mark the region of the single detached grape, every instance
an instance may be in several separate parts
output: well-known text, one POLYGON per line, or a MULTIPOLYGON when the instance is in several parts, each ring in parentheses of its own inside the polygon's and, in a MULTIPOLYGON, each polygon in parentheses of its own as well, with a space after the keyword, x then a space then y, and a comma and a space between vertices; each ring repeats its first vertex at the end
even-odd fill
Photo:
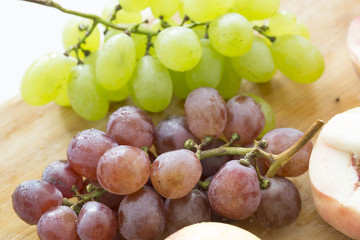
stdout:
POLYGON ((42 179, 48 181, 61 191, 63 197, 69 198, 73 197, 74 193, 70 188, 75 185, 80 192, 83 186, 83 181, 82 177, 75 172, 74 171, 66 160, 60 160, 50 163, 44 170, 42 174, 42 179))
MULTIPOLYGON (((125 196, 123 195, 119 195, 111 193, 106 191, 106 192, 100 195, 98 199, 99 202, 104 204, 110 208, 115 211, 117 211, 120 204, 120 203, 125 196)), ((85 188, 80 192, 83 194, 89 193, 87 192, 86 186, 89 184, 91 184, 97 187, 101 187, 101 186, 97 180, 91 179, 86 179, 84 182, 84 183, 85 188)))
POLYGON ((208 190, 208 197, 211 207, 216 213, 229 219, 240 220, 244 219, 252 215, 258 207, 260 203, 261 197, 259 184, 257 174, 253 167, 247 167, 243 166, 236 160, 232 160, 225 164, 214 177, 212 180, 208 190))
POLYGON ((108 134, 112 136, 116 140, 118 144, 123 145, 129 145, 133 146, 138 147, 146 146, 150 148, 153 144, 155 131, 153 123, 151 117, 144 111, 136 107, 132 106, 125 106, 118 109, 110 115, 107 125, 107 130, 108 134))
POLYGON ((49 209, 42 215, 37 225, 37 232, 40 240, 77 240, 78 238, 76 227, 77 216, 75 212, 70 208, 66 206, 58 206, 49 209))
POLYGON ((193 91, 189 94, 187 98, 184 106, 186 119, 187 119, 190 131, 197 137, 201 139, 207 136, 217 137, 221 135, 224 130, 227 120, 227 110, 225 102, 217 90, 207 87, 202 87, 193 91))
POLYGON ((155 140, 154 144, 156 149, 157 154, 161 154, 170 151, 179 149, 183 149, 185 141, 189 139, 194 139, 197 143, 199 141, 190 131, 185 117, 178 115, 169 115, 158 123, 155 128, 155 140))
POLYGON ((131 91, 131 95, 133 100, 137 104, 143 109, 147 111, 154 112, 159 112, 165 109, 170 103, 172 96, 172 89, 173 89, 171 77, 169 72, 156 58, 152 56, 147 55, 143 57, 138 62, 130 83, 131 91))
POLYGON ((249 20, 258 20, 265 19, 271 17, 276 14, 278 9, 279 9, 280 4, 280 0, 234 0, 234 3, 231 10, 232 12, 236 12, 243 15, 245 17, 249 20))
POLYGON ((224 63, 224 71, 221 78, 220 82, 216 89, 218 90, 218 91, 224 99, 229 99, 235 96, 238 92, 240 88, 242 77, 237 74, 231 63, 231 58, 225 58, 224 63))
MULTIPOLYGON (((264 135, 262 139, 267 141, 267 146, 264 151, 274 154, 280 154, 286 150, 302 137, 304 133, 296 129, 290 128, 278 128, 271 131, 264 135)), ((312 141, 310 141, 301 149, 282 167, 281 167, 277 173, 278 175, 288 177, 293 177, 300 176, 308 170, 310 157, 313 147, 312 141)))
POLYGON ((271 183, 267 189, 261 189, 261 201, 259 206, 254 215, 259 220, 260 224, 266 227, 271 228, 279 228, 287 226, 291 224, 296 220, 300 213, 302 204, 301 199, 299 192, 294 184, 289 180, 285 178, 276 176, 270 179, 271 183))
POLYGON ((36 60, 27 70, 22 79, 20 90, 21 91, 22 99, 28 104, 37 106, 46 104, 56 99, 59 94, 66 88, 66 84, 70 77, 71 73, 71 68, 76 65, 75 59, 71 57, 67 57, 63 54, 54 52, 43 56, 36 60))
POLYGON ((148 157, 144 151, 136 147, 123 145, 121 146, 115 147, 105 152, 100 159, 97 168, 97 177, 100 184, 104 189, 114 194, 123 195, 129 194, 137 191, 146 184, 150 175, 150 162, 148 157))
POLYGON ((185 149, 180 150, 176 150, 164 153, 158 156, 152 164, 151 169, 151 181, 153 186, 158 193, 167 198, 173 199, 180 198, 184 196, 192 190, 200 179, 202 170, 200 161, 196 155, 192 152, 185 149))
POLYGON ((259 37, 255 37, 254 41, 251 48, 248 52, 243 55, 238 57, 232 58, 232 64, 235 71, 238 75, 252 82, 258 83, 262 83, 270 81, 274 75, 276 71, 275 64, 271 52, 269 48, 263 39, 259 37))
POLYGON ((167 232, 172 233, 186 226, 197 223, 204 222, 209 222, 211 215, 211 210, 207 198, 204 193, 197 189, 193 189, 193 190, 183 197, 178 199, 166 199, 165 204, 166 221, 167 225, 167 232))
POLYGON ((233 57, 240 56, 244 54, 250 50, 253 42, 254 36, 252 25, 248 22, 246 18, 239 14, 235 13, 227 13, 216 18, 210 23, 209 32, 209 36, 211 43, 215 50, 222 54, 228 57, 233 57))
POLYGON ((99 86, 95 77, 93 66, 86 64, 81 64, 83 65, 78 65, 72 68, 71 75, 67 85, 67 94, 71 105, 73 109, 77 114, 86 119, 92 121, 98 120, 104 118, 108 112, 109 108, 109 101, 107 97, 106 98, 106 93, 101 86, 99 86))
POLYGON ((244 95, 240 95, 233 98, 228 101, 226 105, 227 105, 228 113, 226 126, 224 130, 224 134, 227 139, 230 140, 233 133, 239 133, 240 139, 236 143, 241 145, 245 145, 250 143, 256 139, 262 131, 264 127, 265 121, 264 115, 261 109, 261 105, 257 103, 250 97, 244 95))
MULTIPOLYGON (((202 178, 206 178, 215 175, 220 168, 227 162, 231 160, 231 156, 229 155, 225 155, 223 156, 215 156, 207 158, 201 160, 202 170, 202 178)), ((202 148, 202 150, 209 150, 215 148, 217 148, 227 143, 223 140, 218 138, 213 141, 209 144, 202 148)))
POLYGON ((49 208, 58 206, 62 204, 63 197, 60 191, 53 185, 46 181, 42 180, 30 180, 25 182, 24 182, 17 186, 12 195, 12 203, 14 210, 18 217, 27 223, 31 225, 37 224, 40 218, 49 208))
POLYGON ((67 152, 67 157, 71 167, 76 173, 87 178, 96 179, 96 169, 101 156, 109 149, 119 145, 116 142, 112 137, 105 133, 99 130, 95 129, 88 129, 78 133, 75 137, 73 137, 68 147, 67 152))
POLYGON ((109 39, 104 45, 98 52, 98 57, 96 63, 96 76, 98 81, 102 87, 110 91, 117 90, 125 86, 130 79, 132 75, 135 65, 136 54, 135 45, 133 41, 129 36, 124 33, 119 33, 109 39))
POLYGON ((196 66, 192 69, 185 73, 186 84, 189 89, 193 90, 200 87, 210 87, 215 88, 219 85, 224 69, 224 57, 220 54, 214 50, 210 43, 210 39, 201 39, 202 51, 202 55, 200 60, 196 66))
POLYGON ((154 44, 156 55, 161 63, 166 67, 174 71, 181 71, 179 72, 187 71, 193 68, 200 60, 202 54, 202 50, 200 41, 198 37, 194 31, 185 27, 175 26, 177 27, 170 27, 160 32, 161 33, 157 36, 154 44))
POLYGON ((148 187, 144 187, 135 193, 130 194, 125 197, 119 206, 118 215, 119 233, 120 231, 121 235, 127 239, 150 240, 159 238, 165 229, 166 221, 164 209, 164 204, 163 200, 152 188, 148 187))
POLYGON ((275 42, 271 45, 271 49, 273 56, 275 64, 280 71, 286 76, 292 80, 299 83, 310 83, 315 81, 320 78, 324 70, 325 66, 324 60, 322 55, 320 51, 307 39, 296 35, 284 35, 276 38, 275 42))
POLYGON ((191 18, 189 19, 199 22, 207 22, 212 20, 218 16, 227 12, 233 4, 234 0, 184 0, 183 7, 184 12, 191 18))
POLYGON ((110 208, 103 204, 95 201, 91 201, 84 204, 80 211, 76 225, 78 235, 81 240, 106 240, 113 239, 117 232, 117 222, 114 214, 110 208))

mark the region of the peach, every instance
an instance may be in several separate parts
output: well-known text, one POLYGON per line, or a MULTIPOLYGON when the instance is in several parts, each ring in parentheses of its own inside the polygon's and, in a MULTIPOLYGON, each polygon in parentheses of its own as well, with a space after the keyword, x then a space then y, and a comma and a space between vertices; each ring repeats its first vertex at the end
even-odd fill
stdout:
POLYGON ((309 168, 309 172, 313 198, 317 210, 321 217, 329 224, 339 231, 354 239, 360 239, 360 206, 359 208, 360 197, 360 106, 336 115, 326 123, 321 131, 315 144, 310 159, 309 168))
POLYGON ((168 237, 164 240, 194 240, 192 239, 201 240, 240 240, 238 239, 245 240, 261 240, 251 233, 239 227, 232 225, 224 223, 214 222, 202 222, 204 223, 199 223, 187 226, 179 230, 168 237))

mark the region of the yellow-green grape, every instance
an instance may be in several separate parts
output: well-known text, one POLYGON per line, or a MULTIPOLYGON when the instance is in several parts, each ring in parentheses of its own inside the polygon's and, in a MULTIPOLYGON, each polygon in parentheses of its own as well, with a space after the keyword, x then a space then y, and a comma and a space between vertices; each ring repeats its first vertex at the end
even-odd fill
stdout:
POLYGON ((93 51, 95 52, 92 52, 82 61, 86 64, 88 64, 92 66, 93 68, 91 69, 95 70, 97 58, 98 56, 98 51, 93 51))
POLYGON ((37 106, 46 104, 50 102, 55 99, 59 94, 63 86, 69 79, 72 67, 76 65, 75 59, 71 57, 67 57, 61 53, 53 52, 55 53, 50 53, 39 58, 28 68, 22 79, 21 85, 20 89, 23 100, 28 104, 37 106))
POLYGON ((223 73, 224 67, 223 68, 224 62, 224 57, 213 49, 209 39, 201 39, 202 51, 202 56, 198 64, 194 68, 189 71, 185 73, 186 80, 186 84, 191 91, 197 88, 202 87, 209 87, 216 88, 220 82, 223 73))
POLYGON ((112 91, 110 91, 104 90, 107 98, 108 98, 109 101, 115 102, 119 102, 124 100, 130 95, 130 91, 128 85, 126 85, 118 90, 112 91))
POLYGON ((236 73, 231 63, 231 58, 225 58, 224 63, 224 71, 219 84, 217 88, 218 91, 224 99, 228 100, 235 96, 238 92, 240 88, 242 78, 236 74, 236 73))
POLYGON ((178 9, 178 13, 180 18, 183 19, 185 17, 184 6, 184 1, 186 0, 180 0, 180 3, 178 9))
POLYGON ((132 12, 139 12, 148 7, 152 4, 153 0, 119 0, 119 2, 121 6, 125 11, 132 12))
POLYGON ((155 58, 147 55, 140 59, 137 65, 130 83, 131 92, 131 96, 135 103, 136 103, 144 110, 152 112, 159 112, 165 109, 169 104, 171 100, 173 87, 172 86, 172 82, 169 71, 155 58))
POLYGON ((310 35, 309 31, 305 25, 301 22, 298 19, 295 27, 295 28, 293 32, 294 35, 298 35, 305 38, 310 40, 310 35))
POLYGON ((169 70, 172 81, 173 89, 173 94, 179 98, 182 99, 186 99, 190 91, 186 84, 185 77, 185 73, 183 72, 178 72, 170 70, 169 70))
POLYGON ((244 78, 249 81, 257 83, 264 83, 270 81, 274 75, 276 71, 276 66, 275 66, 271 51, 267 45, 264 40, 259 37, 255 37, 253 44, 251 48, 248 52, 243 55, 238 57, 232 58, 232 65, 238 75, 244 78))
MULTIPOLYGON (((131 39, 132 39, 135 45, 136 57, 137 62, 138 60, 145 55, 146 49, 147 40, 147 36, 143 34, 139 34, 133 33, 131 35, 131 39)), ((123 33, 123 31, 114 29, 109 29, 109 30, 105 35, 105 42, 106 42, 113 36, 120 33, 123 33)))
MULTIPOLYGON (((115 18, 111 22, 115 24, 122 23, 140 23, 142 19, 141 14, 140 12, 128 12, 123 9, 120 10, 116 12, 115 18)), ((110 0, 112 1, 108 1, 103 10, 101 15, 103 19, 109 21, 113 14, 116 6, 119 4, 119 0, 110 0)))
POLYGON ((316 81, 322 74, 324 70, 325 66, 324 59, 321 53, 309 40, 297 35, 285 35, 276 38, 275 42, 272 44, 271 49, 275 64, 280 71, 286 76, 292 80, 299 83, 310 83, 316 81))
POLYGON ((156 38, 154 43, 156 55, 161 63, 166 67, 174 71, 181 71, 179 72, 187 71, 193 68, 200 60, 202 53, 202 49, 199 37, 198 37, 194 31, 185 27, 176 26, 167 28, 161 32, 159 34, 156 38))
POLYGON ((206 32, 206 28, 205 25, 199 25, 197 26, 192 28, 193 31, 197 34, 200 39, 205 37, 206 32))
MULTIPOLYGON (((155 19, 153 23, 151 24, 150 29, 156 32, 158 32, 160 29, 161 31, 165 29, 162 25, 162 23, 160 19, 155 19)), ((173 26, 178 26, 179 24, 174 20, 170 18, 165 20, 168 25, 173 26)))
POLYGON ((255 101, 261 105, 261 109, 264 115, 265 119, 265 124, 263 130, 259 136, 256 138, 260 139, 268 132, 274 129, 275 127, 276 120, 274 112, 272 108, 267 101, 260 97, 256 95, 252 94, 244 94, 251 97, 255 100, 255 101))
POLYGON ((67 107, 65 106, 70 106, 70 102, 67 94, 67 83, 62 85, 60 91, 58 95, 54 100, 54 101, 57 105, 67 107))
POLYGON ((209 30, 209 36, 212 46, 220 53, 225 56, 229 57, 233 57, 240 56, 244 54, 249 51, 253 42, 254 35, 252 25, 248 22, 246 18, 239 14, 235 13, 229 13, 220 16, 213 20, 210 25, 209 30))
MULTIPOLYGON (((89 19, 77 17, 71 19, 65 26, 62 33, 62 40, 64 48, 68 49, 72 46, 78 44, 80 39, 83 39, 86 34, 86 29, 90 30, 93 23, 93 21, 89 19)), ((97 26, 92 32, 86 39, 85 43, 82 43, 80 46, 83 50, 90 51, 90 52, 95 51, 99 48, 100 44, 100 32, 97 26)), ((83 59, 85 55, 81 50, 78 51, 80 59, 83 59)), ((76 56, 73 50, 70 54, 73 56, 76 56)))
POLYGON ((105 43, 103 47, 98 51, 98 55, 96 63, 96 75, 97 79, 101 86, 107 90, 113 91, 121 88, 125 86, 131 77, 135 66, 136 54, 135 45, 133 41, 129 36, 124 33, 121 33, 114 36, 105 43))
POLYGON ((87 120, 93 121, 98 120, 102 118, 107 114, 109 107, 109 102, 101 88, 97 87, 96 79, 91 65, 85 64, 81 64, 83 65, 78 65, 73 68, 72 71, 71 77, 67 85, 68 96, 70 101, 71 106, 76 113, 82 117, 87 120))
POLYGON ((293 14, 289 12, 283 11, 281 11, 269 19, 269 23, 268 24, 270 31, 271 35, 276 36, 280 36, 293 33, 296 27, 297 21, 296 16, 293 14))
POLYGON ((234 0, 234 4, 231 8, 231 12, 235 12, 240 14, 247 18, 249 20, 260 20, 265 19, 271 17, 276 14, 279 8, 280 2, 280 0, 234 0))
POLYGON ((151 7, 152 14, 157 18, 161 16, 165 19, 171 18, 177 11, 180 5, 180 0, 152 0, 151 7))
POLYGON ((218 16, 223 14, 227 12, 233 4, 234 0, 184 0, 184 1, 183 9, 187 16, 188 15, 191 20, 198 22, 207 22, 212 20, 218 16))

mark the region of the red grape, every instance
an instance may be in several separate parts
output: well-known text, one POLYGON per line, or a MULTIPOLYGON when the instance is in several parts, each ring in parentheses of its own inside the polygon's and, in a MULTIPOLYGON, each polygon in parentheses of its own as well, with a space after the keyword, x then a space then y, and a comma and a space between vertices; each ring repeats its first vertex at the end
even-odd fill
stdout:
POLYGON ((15 211, 19 218, 31 225, 37 224, 40 218, 49 208, 58 206, 62 204, 63 197, 60 191, 54 186, 48 182, 43 180, 30 180, 19 184, 12 195, 12 204, 15 211))
POLYGON ((165 208, 167 227, 168 232, 172 233, 184 227, 195 223, 206 222, 210 221, 211 213, 210 206, 206 197, 204 193, 197 189, 193 189, 193 190, 183 197, 178 199, 166 199, 165 204, 165 208))
POLYGON ((105 133, 99 130, 95 129, 89 129, 81 132, 74 136, 71 141, 68 147, 67 154, 68 159, 70 163, 71 168, 77 173, 82 176, 89 178, 96 179, 96 170, 98 162, 101 156, 109 149, 114 147, 118 145, 112 137, 105 133))
POLYGON ((77 240, 78 238, 76 227, 77 216, 75 212, 70 208, 66 206, 58 206, 49 209, 42 215, 38 223, 37 227, 37 231, 38 235, 41 240, 77 240))
MULTIPOLYGON (((290 128, 278 128, 271 131, 264 135, 262 139, 267 141, 267 146, 264 151, 274 154, 279 154, 283 152, 293 145, 293 144, 303 136, 303 132, 296 129, 290 128)), ((296 177, 301 175, 307 171, 309 166, 309 162, 310 156, 313 148, 313 144, 310 140, 306 145, 295 154, 285 165, 281 167, 277 173, 278 175, 286 177, 296 177)), ((269 165, 271 163, 265 162, 269 165)))
POLYGON ((80 192, 83 186, 83 180, 81 176, 74 172, 70 166, 68 161, 64 160, 60 160, 51 163, 45 168, 42 175, 42 179, 49 182, 59 189, 62 193, 64 197, 69 198, 73 197, 74 193, 71 188, 74 184, 80 192))
POLYGON ((107 132, 116 140, 119 145, 128 145, 138 147, 146 146, 150 148, 153 144, 155 132, 154 126, 151 117, 147 113, 139 108, 132 106, 126 106, 122 107, 110 115, 107 125, 107 132))
POLYGON ((156 239, 161 236, 165 228, 166 220, 164 210, 164 203, 161 197, 154 191, 149 187, 144 187, 137 192, 128 195, 124 198, 119 207, 118 214, 118 218, 119 230, 122 236, 128 239, 147 240, 151 240, 156 239))
POLYGON ((104 189, 114 194, 123 195, 129 194, 137 191, 146 184, 150 175, 150 162, 146 153, 137 147, 122 145, 111 149, 104 153, 98 164, 97 173, 99 183, 104 189))
POLYGON ((197 143, 199 141, 190 131, 185 117, 181 116, 174 115, 170 115, 165 118, 158 123, 155 128, 155 140, 154 144, 156 149, 157 154, 161 154, 170 151, 179 149, 183 149, 185 141, 189 139, 194 139, 197 143))
POLYGON ((236 160, 233 160, 226 163, 217 173, 212 180, 208 190, 208 198, 212 209, 218 214, 227 218, 238 220, 244 219, 252 215, 258 207, 260 203, 261 197, 259 184, 257 174, 253 167, 246 167, 242 165, 236 160))
POLYGON ((279 228, 284 227, 292 223, 296 220, 300 213, 302 204, 301 199, 299 192, 294 184, 289 180, 283 177, 278 177, 276 176, 270 179, 271 183, 267 189, 261 189, 261 201, 259 206, 255 213, 255 217, 259 220, 260 224, 266 227, 271 228, 279 228))
POLYGON ((189 94, 186 100, 184 107, 185 111, 185 115, 189 126, 190 131, 197 137, 201 139, 207 136, 211 136, 215 138, 220 136, 224 130, 227 120, 227 110, 225 102, 217 90, 212 88, 206 87, 202 87, 196 89, 189 94))
POLYGON ((192 152, 185 149, 180 150, 176 150, 164 153, 158 156, 151 166, 151 181, 153 186, 158 193, 167 198, 176 199, 184 196, 192 190, 200 179, 202 170, 200 161, 196 155, 192 152))
POLYGON ((115 215, 110 208, 103 204, 95 201, 90 201, 85 203, 81 209, 79 214, 76 226, 78 235, 81 240, 108 240, 114 238, 117 232, 117 223, 115 215))
POLYGON ((242 95, 234 97, 228 101, 226 105, 228 110, 227 121, 226 126, 224 130, 224 134, 227 139, 230 140, 233 133, 239 133, 240 139, 236 143, 241 145, 245 145, 250 143, 256 139, 260 134, 265 124, 265 118, 263 113, 261 109, 261 105, 257 103, 249 96, 242 95))

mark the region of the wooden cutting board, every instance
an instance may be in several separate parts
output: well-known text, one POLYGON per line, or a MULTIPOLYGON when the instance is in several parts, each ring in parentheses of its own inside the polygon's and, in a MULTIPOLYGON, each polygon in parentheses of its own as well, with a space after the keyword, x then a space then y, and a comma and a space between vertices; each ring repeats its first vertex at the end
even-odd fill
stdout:
MULTIPOLYGON (((265 98, 272 106, 276 114, 277 122, 276 127, 293 127, 304 131, 317 119, 328 120, 335 114, 360 105, 360 81, 354 73, 346 45, 346 35, 349 23, 354 18, 360 15, 360 2, 356 0, 302 0, 282 0, 281 9, 295 13, 298 18, 307 25, 310 31, 312 41, 324 55, 326 63, 326 70, 321 79, 312 84, 304 85, 293 82, 278 73, 270 83, 260 85, 243 81, 240 92, 253 93, 265 98)), ((79 131, 90 128, 95 128, 105 131, 107 118, 100 121, 92 122, 86 121, 77 116, 70 108, 64 108, 51 104, 40 107, 33 107, 26 104, 18 96, 0 106, 0 173, 1 192, 0 197, 0 239, 37 239, 36 227, 27 225, 16 216, 12 208, 11 195, 17 185, 26 180, 41 178, 42 171, 50 162, 66 158, 66 149, 72 137, 79 131)), ((271 240, 294 240, 309 239, 338 240, 349 239, 325 223, 316 212, 312 201, 308 173, 294 180, 300 191, 303 203, 302 211, 297 221, 290 226, 282 229, 273 230, 263 229, 253 218, 235 223, 240 226, 251 231, 261 238, 271 240)), ((174 99, 168 109, 161 113, 152 115, 155 123, 168 114, 183 114, 183 101, 174 99)), ((116 110, 119 106, 132 103, 128 101, 110 106, 112 111, 116 110)))

